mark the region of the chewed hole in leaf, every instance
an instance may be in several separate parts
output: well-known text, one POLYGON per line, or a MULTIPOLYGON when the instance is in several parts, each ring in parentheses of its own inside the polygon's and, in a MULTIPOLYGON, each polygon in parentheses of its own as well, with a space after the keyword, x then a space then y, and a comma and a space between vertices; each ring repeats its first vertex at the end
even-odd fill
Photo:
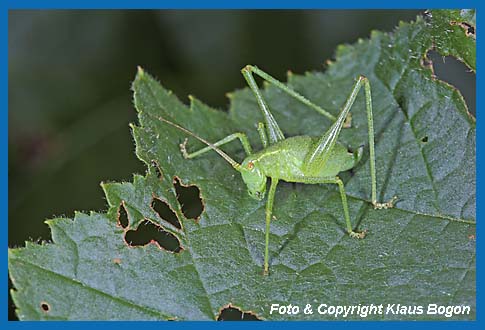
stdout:
POLYGON ((181 229, 181 225, 176 215, 166 202, 157 198, 153 198, 151 205, 152 209, 163 219, 174 225, 176 227, 180 229, 181 229))
POLYGON ((204 209, 203 203, 200 195, 200 191, 198 187, 194 185, 183 185, 178 177, 175 177, 173 182, 175 187, 178 201, 181 207, 182 212, 186 218, 191 219, 198 220, 199 216, 200 216, 204 209))
POLYGON ((237 307, 229 305, 221 310, 217 318, 217 321, 262 321, 256 315, 250 312, 244 312, 240 309, 237 307))
POLYGON ((147 219, 139 224, 136 230, 130 230, 125 233, 124 237, 125 241, 129 246, 133 247, 140 246, 144 246, 150 244, 155 244, 161 249, 176 253, 180 252, 182 248, 178 239, 172 234, 164 230, 159 226, 154 224, 147 219))
POLYGON ((467 36, 471 36, 473 35, 474 37, 475 33, 475 28, 467 23, 462 21, 461 26, 466 29, 466 32, 467 36))
POLYGON ((420 62, 421 66, 426 69, 431 69, 429 70, 433 71, 433 64, 432 60, 428 57, 428 54, 426 54, 421 58, 420 62))
POLYGON ((154 171, 156 175, 159 179, 162 179, 162 172, 160 167, 158 161, 154 160, 151 161, 151 166, 154 171))
POLYGON ((47 302, 43 301, 40 303, 40 307, 43 312, 48 313, 50 310, 50 306, 47 302))
POLYGON ((476 75, 466 67, 462 62, 451 56, 444 57, 435 51, 429 51, 427 54, 431 61, 433 66, 434 75, 440 80, 448 83, 458 89, 462 94, 468 106, 469 111, 474 117, 476 112, 476 75))
POLYGON ((466 36, 471 37, 469 36, 474 37, 475 35, 475 29, 473 26, 466 22, 455 22, 453 21, 449 23, 452 25, 457 25, 464 29, 466 36))
POLYGON ((421 142, 426 143, 428 142, 428 136, 425 136, 421 138, 421 142))
POLYGON ((129 220, 128 216, 124 203, 124 201, 122 201, 118 209, 118 223, 122 228, 126 228, 129 224, 129 220))

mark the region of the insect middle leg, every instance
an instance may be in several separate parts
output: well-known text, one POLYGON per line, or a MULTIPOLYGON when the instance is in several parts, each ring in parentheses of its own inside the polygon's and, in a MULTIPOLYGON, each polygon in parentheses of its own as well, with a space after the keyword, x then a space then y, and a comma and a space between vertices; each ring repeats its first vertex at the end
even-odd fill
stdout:
POLYGON ((344 185, 341 179, 337 176, 333 178, 331 177, 327 178, 313 177, 298 177, 292 178, 297 182, 309 184, 329 183, 338 184, 343 209, 346 226, 346 230, 349 235, 354 238, 365 238, 365 232, 358 232, 353 230, 350 218, 345 190, 344 185))
POLYGON ((346 225, 346 230, 350 237, 357 238, 364 238, 365 236, 365 231, 363 232, 358 232, 353 230, 351 222, 349 213, 347 200, 344 185, 342 181, 339 177, 334 177, 336 178, 322 179, 318 180, 318 183, 334 183, 338 185, 340 193, 343 208, 346 225))

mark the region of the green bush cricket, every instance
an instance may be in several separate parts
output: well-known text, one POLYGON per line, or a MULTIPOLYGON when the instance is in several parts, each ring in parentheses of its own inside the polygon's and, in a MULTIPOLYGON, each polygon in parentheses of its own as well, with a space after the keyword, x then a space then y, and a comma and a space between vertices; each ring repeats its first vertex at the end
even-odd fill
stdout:
POLYGON ((370 161, 371 188, 371 201, 375 209, 392 208, 396 197, 385 203, 377 203, 376 192, 376 180, 374 138, 371 92, 369 80, 363 76, 359 76, 337 117, 334 116, 255 66, 246 65, 241 71, 257 100, 260 109, 264 117, 264 123, 260 122, 257 129, 264 148, 260 151, 254 153, 245 133, 234 133, 214 143, 209 142, 186 129, 164 118, 158 118, 204 143, 208 146, 192 153, 187 152, 186 147, 187 139, 180 145, 183 156, 188 159, 196 157, 210 150, 214 150, 228 162, 240 173, 251 197, 260 200, 264 198, 268 176, 271 180, 265 212, 266 227, 265 232, 265 246, 263 275, 269 274, 269 236, 275 192, 279 180, 308 184, 333 183, 338 185, 342 202, 347 231, 350 236, 356 238, 364 238, 365 232, 354 231, 351 224, 346 196, 343 183, 337 175, 341 172, 353 168, 361 159, 363 152, 363 145, 351 153, 341 144, 336 141, 347 119, 351 108, 362 86, 364 86, 367 113, 370 161), (334 121, 330 128, 320 137, 298 136, 285 138, 276 121, 270 111, 252 75, 255 74, 321 114, 334 121), (218 147, 239 138, 247 157, 239 164, 218 147))

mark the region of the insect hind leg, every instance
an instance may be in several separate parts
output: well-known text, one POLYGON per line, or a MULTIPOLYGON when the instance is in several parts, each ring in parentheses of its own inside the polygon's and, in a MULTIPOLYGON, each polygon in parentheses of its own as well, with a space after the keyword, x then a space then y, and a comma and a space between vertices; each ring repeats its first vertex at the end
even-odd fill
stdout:
POLYGON ((265 124, 267 132, 267 136, 270 144, 273 144, 277 142, 285 139, 285 137, 269 109, 267 104, 263 97, 253 76, 254 67, 248 65, 241 70, 241 72, 246 80, 250 88, 253 92, 256 98, 259 107, 263 115, 265 120, 265 124))
POLYGON ((367 77, 362 76, 358 79, 363 82, 364 88, 368 126, 369 151, 369 155, 371 182, 371 199, 374 209, 384 209, 393 208, 397 197, 395 196, 387 202, 383 203, 377 202, 376 172, 375 157, 375 143, 374 138, 373 117, 372 100, 370 83, 367 77))
POLYGON ((337 118, 331 114, 327 111, 312 102, 305 97, 286 85, 276 79, 262 70, 255 66, 247 65, 243 70, 254 73, 269 83, 277 87, 294 98, 333 121, 337 118))

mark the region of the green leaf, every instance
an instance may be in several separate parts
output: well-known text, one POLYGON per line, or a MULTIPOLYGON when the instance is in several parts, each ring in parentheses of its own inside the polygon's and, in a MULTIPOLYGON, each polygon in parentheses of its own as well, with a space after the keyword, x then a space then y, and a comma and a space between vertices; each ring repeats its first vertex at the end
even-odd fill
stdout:
MULTIPOLYGON (((288 84, 316 103, 335 114, 346 99, 357 75, 367 75, 372 86, 375 125, 378 198, 384 201, 397 194, 399 199, 395 208, 388 210, 374 210, 370 205, 370 182, 367 145, 362 161, 350 172, 343 174, 352 222, 369 233, 364 240, 351 239, 345 233, 342 207, 337 188, 332 185, 280 184, 277 188, 270 239, 270 276, 262 276, 264 241, 264 201, 258 202, 250 198, 238 173, 214 152, 189 161, 182 157, 179 147, 187 135, 157 119, 162 117, 172 120, 210 141, 216 141, 236 131, 247 132, 254 147, 259 147, 255 124, 262 119, 253 95, 246 89, 230 94, 230 113, 215 111, 192 97, 189 108, 140 68, 133 85, 135 106, 139 114, 139 124, 132 126, 138 157, 148 165, 146 176, 135 175, 133 182, 103 184, 109 206, 107 214, 76 214, 74 220, 56 219, 47 222, 52 231, 53 243, 39 245, 28 242, 25 248, 9 249, 9 272, 15 288, 12 293, 20 319, 216 319, 222 308, 235 306, 262 319, 336 319, 331 315, 320 315, 317 311, 318 304, 339 305, 400 304, 406 306, 424 306, 424 315, 385 314, 369 315, 367 319, 445 319, 444 315, 426 315, 427 304, 471 306, 470 315, 455 315, 452 319, 475 319, 475 119, 470 115, 459 91, 435 78, 431 69, 422 64, 427 52, 441 37, 432 20, 447 13, 432 12, 431 24, 418 17, 414 23, 403 23, 391 34, 374 31, 370 39, 338 47, 335 61, 324 71, 288 76, 288 84), (124 233, 146 223, 146 219, 181 246, 170 251, 153 244, 130 248, 124 240, 124 233), (195 185, 200 189, 203 211, 198 219, 185 218, 173 182, 179 179, 182 185, 195 185), (165 220, 152 205, 154 198, 166 202, 175 213, 181 225, 165 220), (270 314, 271 304, 301 306, 298 315, 270 314), (305 315, 302 308, 312 304, 313 314, 305 315)), ((270 85, 262 91, 285 135, 320 135, 331 122, 270 85)), ((352 111, 352 128, 343 130, 340 140, 352 149, 367 142, 366 114, 363 95, 359 95, 352 111)), ((241 146, 235 142, 222 148, 239 161, 244 157, 241 146)), ((202 144, 191 138, 187 144, 191 151, 202 144)), ((447 47, 454 44, 453 39, 446 39, 447 47)), ((360 319, 354 313, 346 319, 360 319)))
POLYGON ((430 28, 433 38, 434 46, 438 52, 444 56, 453 56, 464 63, 474 72, 476 72, 476 10, 466 9, 460 10, 437 10, 427 14, 431 17, 430 28))

